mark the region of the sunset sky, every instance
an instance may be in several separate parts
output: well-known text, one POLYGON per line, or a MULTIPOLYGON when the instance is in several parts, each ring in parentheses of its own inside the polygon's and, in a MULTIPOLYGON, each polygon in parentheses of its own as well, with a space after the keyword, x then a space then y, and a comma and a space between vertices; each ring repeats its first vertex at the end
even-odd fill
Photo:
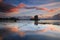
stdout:
MULTIPOLYGON (((53 9, 56 10, 55 8, 60 8, 60 0, 4 0, 4 2, 13 5, 13 6, 17 6, 22 3, 25 4, 26 6, 28 6, 28 7, 39 7, 39 8, 47 8, 48 10, 53 9)), ((13 16, 34 16, 34 15, 45 14, 46 13, 48 14, 48 13, 51 13, 51 14, 53 13, 55 14, 55 13, 58 13, 60 11, 52 12, 52 13, 45 10, 36 10, 36 9, 19 9, 19 11, 18 14, 13 14, 13 16)), ((57 10, 58 10, 58 9, 57 10)))
POLYGON ((60 2, 60 0, 3 0, 7 3, 11 3, 9 4, 17 5, 21 3, 24 3, 28 5, 39 5, 51 3, 58 2, 60 2))

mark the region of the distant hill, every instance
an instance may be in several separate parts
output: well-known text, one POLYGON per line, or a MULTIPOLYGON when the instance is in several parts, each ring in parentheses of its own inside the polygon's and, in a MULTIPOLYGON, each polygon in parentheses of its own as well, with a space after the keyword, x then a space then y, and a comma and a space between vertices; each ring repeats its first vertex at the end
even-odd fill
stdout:
POLYGON ((60 14, 56 14, 58 15, 55 15, 51 18, 55 20, 60 20, 60 14))
POLYGON ((52 20, 60 20, 60 14, 57 14, 55 15, 50 18, 45 18, 43 19, 52 20))
POLYGON ((40 14, 39 19, 44 20, 60 20, 60 13, 57 14, 52 16, 48 15, 41 15, 40 14))
POLYGON ((24 19, 29 19, 33 17, 31 16, 19 16, 15 18, 24 19))

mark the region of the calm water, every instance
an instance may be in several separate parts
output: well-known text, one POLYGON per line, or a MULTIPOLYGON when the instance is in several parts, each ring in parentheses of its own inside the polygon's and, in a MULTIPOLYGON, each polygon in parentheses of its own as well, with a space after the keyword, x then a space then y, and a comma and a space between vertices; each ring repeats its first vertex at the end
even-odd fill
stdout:
MULTIPOLYGON (((26 21, 22 21, 12 22, 0 22, 0 27, 7 27, 5 26, 10 27, 18 27, 19 31, 21 31, 25 32, 26 35, 29 35, 28 39, 31 40, 29 39, 36 40, 34 39, 38 40, 36 39, 41 40, 39 39, 44 40, 60 40, 60 25, 47 24, 42 24, 34 25, 34 21, 32 21, 26 20, 28 21, 24 20, 26 21)), ((55 21, 48 20, 49 21, 44 21, 45 22, 53 22, 55 21)), ((60 21, 56 21, 54 22, 56 23, 60 23, 60 21)), ((43 21, 39 21, 39 22, 43 22, 43 21)))

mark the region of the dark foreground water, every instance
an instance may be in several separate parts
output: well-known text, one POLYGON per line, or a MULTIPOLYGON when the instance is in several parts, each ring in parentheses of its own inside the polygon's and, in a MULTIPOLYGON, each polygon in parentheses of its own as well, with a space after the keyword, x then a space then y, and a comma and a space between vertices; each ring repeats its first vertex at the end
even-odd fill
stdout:
MULTIPOLYGON (((34 21, 28 21, 28 20, 27 21, 26 20, 25 21, 18 21, 18 22, 0 22, 0 27, 18 27, 19 28, 19 31, 22 31, 25 32, 25 36, 21 40, 60 40, 60 25, 53 25, 53 24, 38 24, 38 25, 34 25, 34 21)), ((59 23, 60 21, 51 21, 50 19, 49 22, 55 22, 55 23, 59 23)), ((42 21, 39 21, 39 22, 42 22, 42 21)), ((46 22, 45 20, 44 22, 46 22)), ((47 21, 48 22, 48 21, 47 21)), ((17 38, 17 37, 16 38, 17 38)), ((17 40, 17 39, 16 39, 17 40)))

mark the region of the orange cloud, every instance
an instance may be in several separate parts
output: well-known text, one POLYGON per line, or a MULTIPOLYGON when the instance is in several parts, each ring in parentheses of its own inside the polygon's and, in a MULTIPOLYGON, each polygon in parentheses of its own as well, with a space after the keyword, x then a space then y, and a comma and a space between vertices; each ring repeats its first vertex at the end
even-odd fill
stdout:
POLYGON ((48 10, 48 8, 38 8, 37 6, 36 10, 48 10))
POLYGON ((55 12, 57 10, 52 9, 50 10, 48 11, 50 12, 55 12))
POLYGON ((0 0, 0 4, 2 1, 4 0, 0 0))
POLYGON ((5 12, 8 13, 18 13, 19 9, 17 8, 12 8, 7 11, 5 12))
POLYGON ((13 8, 8 11, 18 13, 19 9, 17 8, 13 8))
POLYGON ((24 8, 26 5, 23 3, 21 3, 16 7, 20 8, 24 8))
POLYGON ((60 8, 55 8, 50 10, 47 12, 51 12, 54 13, 60 10, 60 8))
POLYGON ((17 12, 19 11, 17 10, 20 9, 15 6, 9 4, 1 3, 0 4, 0 12, 6 13, 17 12))
POLYGON ((9 16, 19 13, 19 9, 22 8, 26 7, 24 6, 26 5, 22 3, 17 6, 14 6, 10 4, 7 4, 3 2, 1 3, 0 4, 0 13, 1 11, 4 15, 1 14, 1 16, 9 16))

